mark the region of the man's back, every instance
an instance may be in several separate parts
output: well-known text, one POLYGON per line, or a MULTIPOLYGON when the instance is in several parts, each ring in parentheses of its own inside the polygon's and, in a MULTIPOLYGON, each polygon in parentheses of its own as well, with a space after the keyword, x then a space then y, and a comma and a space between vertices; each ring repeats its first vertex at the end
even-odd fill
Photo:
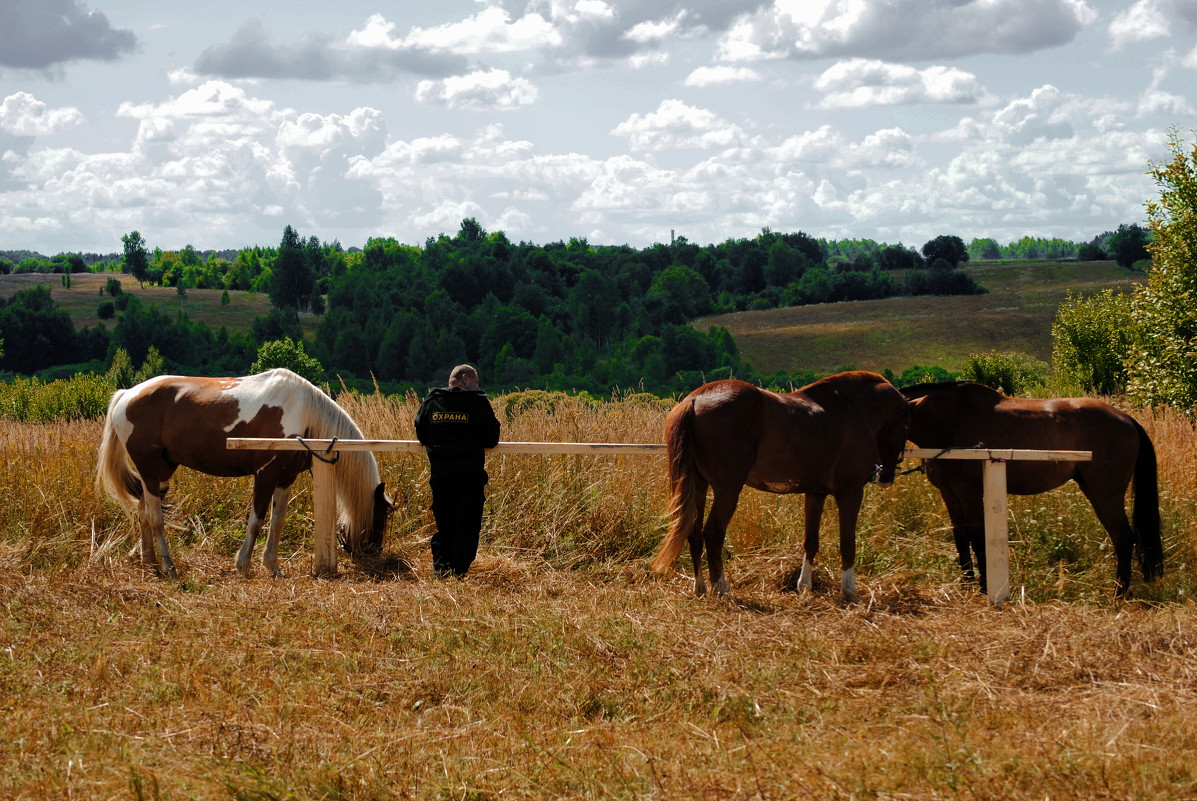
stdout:
POLYGON ((431 465, 435 473, 450 473, 482 470, 484 466, 485 449, 494 447, 499 441, 500 425, 485 393, 480 390, 454 388, 435 388, 422 404, 414 422, 419 441, 427 447, 431 465))

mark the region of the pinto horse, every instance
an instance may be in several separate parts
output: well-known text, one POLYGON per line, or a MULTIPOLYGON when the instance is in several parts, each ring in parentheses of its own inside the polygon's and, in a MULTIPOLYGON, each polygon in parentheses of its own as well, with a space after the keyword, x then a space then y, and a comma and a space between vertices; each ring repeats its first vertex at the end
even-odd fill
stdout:
MULTIPOLYGON (((1143 577, 1149 581, 1163 574, 1163 550, 1161 541, 1156 456, 1152 442, 1142 426, 1130 416, 1095 398, 1029 399, 1010 398, 982 383, 964 382, 916 385, 901 390, 910 402, 910 440, 922 448, 978 447, 1004 449, 1089 450, 1093 455, 1091 461, 1068 462, 1012 461, 1006 466, 1008 493, 1020 495, 1040 494, 1075 480, 1112 540, 1116 558, 1116 595, 1125 597, 1130 587, 1132 555, 1137 542, 1143 577), (1133 526, 1128 519, 1124 503, 1126 490, 1134 482, 1133 526)), ((971 460, 931 460, 925 463, 926 476, 943 497, 952 524, 960 567, 966 579, 974 579, 971 547, 980 571, 981 590, 986 590, 982 464, 971 460)))
POLYGON ((706 594, 700 562, 705 544, 711 582, 717 594, 727 593, 722 554, 727 528, 744 485, 772 493, 803 493, 805 533, 803 568, 798 586, 810 588, 812 568, 819 546, 819 529, 826 496, 834 496, 838 508, 843 595, 853 601, 856 597, 854 570, 856 526, 866 484, 872 479, 889 486, 904 447, 907 404, 898 390, 879 374, 858 371, 836 374, 790 393, 774 393, 738 380, 721 380, 699 387, 667 414, 665 435, 672 498, 669 530, 651 566, 660 573, 670 568, 688 540, 693 565, 696 595, 706 594), (714 493, 709 515, 703 523, 708 488, 714 493))
MULTIPOLYGON (((108 406, 99 452, 96 483, 118 503, 138 513, 141 537, 142 563, 155 565, 155 541, 160 552, 162 574, 172 578, 178 576, 165 541, 162 502, 172 475, 180 465, 214 476, 254 476, 253 500, 245 538, 236 560, 237 571, 248 578, 254 545, 265 522, 268 507, 274 503, 262 562, 272 576, 281 576, 276 552, 293 483, 300 472, 310 469, 312 454, 301 451, 228 450, 225 443, 228 437, 285 437, 362 439, 362 433, 347 413, 326 394, 290 370, 276 368, 253 376, 224 378, 159 376, 114 394, 108 406)), ((347 549, 351 552, 380 547, 391 504, 380 481, 376 458, 368 451, 341 451, 336 472, 336 496, 347 549)))

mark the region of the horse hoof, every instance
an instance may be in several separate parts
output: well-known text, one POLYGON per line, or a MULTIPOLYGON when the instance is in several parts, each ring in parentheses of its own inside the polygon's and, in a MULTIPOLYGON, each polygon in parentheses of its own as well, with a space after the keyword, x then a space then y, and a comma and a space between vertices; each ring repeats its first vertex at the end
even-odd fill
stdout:
POLYGON ((853 605, 860 603, 860 595, 856 592, 843 592, 843 599, 845 603, 853 605))

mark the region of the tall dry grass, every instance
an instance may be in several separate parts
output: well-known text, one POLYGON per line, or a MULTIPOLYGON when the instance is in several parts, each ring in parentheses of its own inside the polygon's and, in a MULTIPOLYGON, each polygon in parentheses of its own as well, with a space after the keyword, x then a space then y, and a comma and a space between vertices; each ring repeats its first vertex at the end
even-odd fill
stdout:
MULTIPOLYGON (((462 799, 537 798, 1060 798, 1159 799, 1197 796, 1197 607, 1192 603, 1196 435, 1185 417, 1140 413, 1159 450, 1168 575, 1154 586, 1135 581, 1133 602, 1112 601, 1113 561, 1107 540, 1080 494, 1068 489, 1011 501, 1013 603, 999 611, 955 581, 954 552, 941 502, 919 474, 904 476, 891 491, 869 489, 860 532, 861 605, 843 607, 834 570, 820 569, 815 593, 794 594, 801 500, 746 491, 729 535, 731 598, 694 600, 684 558, 669 577, 652 576, 646 564, 665 525, 664 457, 493 456, 482 555, 466 581, 429 581, 427 471, 422 456, 380 453, 381 472, 400 502, 383 558, 343 562, 339 579, 311 579, 311 480, 301 477, 283 547, 287 578, 241 580, 232 566, 248 504, 248 482, 178 472, 169 537, 184 578, 162 582, 131 558, 133 526, 91 488, 99 423, 0 426, 9 458, 0 463, 0 684, 0 795, 5 798, 462 799)), ((561 396, 517 395, 495 399, 507 441, 660 441, 664 408, 638 396, 599 405, 561 396)), ((412 439, 416 397, 353 396, 342 401, 370 437, 412 439)), ((837 564, 834 525, 828 522, 824 564, 837 564)))

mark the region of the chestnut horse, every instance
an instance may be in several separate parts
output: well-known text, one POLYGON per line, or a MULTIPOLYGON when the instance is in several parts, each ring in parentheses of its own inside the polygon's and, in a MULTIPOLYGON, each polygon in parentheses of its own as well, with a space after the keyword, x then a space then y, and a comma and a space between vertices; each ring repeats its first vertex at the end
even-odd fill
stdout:
MULTIPOLYGON (((155 565, 155 541, 160 552, 162 574, 173 579, 177 574, 165 540, 162 502, 172 475, 180 465, 214 476, 254 476, 253 497, 245 538, 236 560, 237 571, 248 578, 254 545, 266 519, 267 508, 274 503, 262 563, 273 576, 280 576, 277 549, 292 485, 299 473, 310 468, 312 455, 304 451, 228 450, 227 437, 286 437, 362 439, 362 432, 345 411, 325 393, 288 369, 276 368, 253 376, 224 378, 160 376, 114 394, 109 403, 99 451, 96 484, 129 510, 136 508, 140 522, 142 563, 155 565)), ((380 547, 391 503, 381 484, 376 459, 369 451, 341 451, 336 471, 336 497, 348 551, 380 547)))
POLYGON ((804 493, 805 543, 800 587, 810 588, 812 568, 819 546, 819 528, 826 496, 834 496, 838 510, 843 596, 856 599, 854 570, 856 526, 866 484, 873 479, 887 487, 892 481, 906 441, 906 403, 899 391, 879 374, 858 371, 836 374, 790 393, 769 392, 739 380, 720 380, 700 387, 675 406, 667 416, 665 437, 672 498, 669 530, 651 566, 660 573, 670 568, 688 540, 693 566, 696 595, 706 594, 700 562, 705 544, 711 582, 717 594, 727 593, 722 554, 727 527, 745 485, 770 493, 804 493), (703 523, 708 487, 714 493, 709 515, 703 523))
MULTIPOLYGON (((1095 398, 1026 399, 1010 398, 982 383, 964 382, 916 385, 901 390, 910 402, 910 440, 922 448, 970 447, 1093 451, 1092 461, 1073 462, 1013 461, 1006 465, 1008 493, 1020 495, 1040 494, 1075 480, 1111 539, 1116 557, 1116 594, 1124 597, 1130 587, 1132 555, 1137 542, 1143 578, 1152 580, 1163 574, 1163 550, 1161 541, 1156 456, 1152 442, 1141 425, 1130 416, 1095 398), (1125 510, 1125 493, 1134 482, 1133 527, 1125 510)), ((943 497, 953 528, 960 566, 965 579, 974 579, 972 551, 980 571, 981 589, 986 590, 982 465, 974 460, 932 460, 925 462, 925 474, 943 497)))

